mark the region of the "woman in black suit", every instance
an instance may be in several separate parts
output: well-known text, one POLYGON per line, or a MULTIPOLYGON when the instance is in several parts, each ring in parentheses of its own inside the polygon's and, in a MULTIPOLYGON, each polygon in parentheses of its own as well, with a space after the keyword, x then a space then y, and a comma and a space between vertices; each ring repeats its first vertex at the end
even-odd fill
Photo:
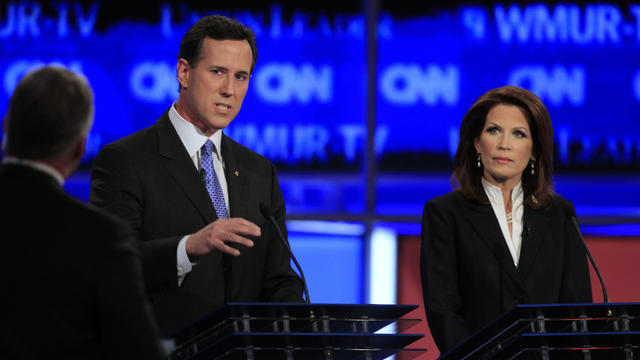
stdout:
POLYGON ((422 227, 421 268, 424 303, 431 333, 440 351, 444 353, 487 324, 519 304, 592 302, 591 287, 585 253, 571 219, 576 214, 570 202, 554 193, 551 182, 553 147, 553 130, 549 114, 541 100, 532 93, 522 88, 507 86, 486 92, 468 111, 461 124, 459 145, 454 159, 453 192, 429 200, 424 207, 422 227))

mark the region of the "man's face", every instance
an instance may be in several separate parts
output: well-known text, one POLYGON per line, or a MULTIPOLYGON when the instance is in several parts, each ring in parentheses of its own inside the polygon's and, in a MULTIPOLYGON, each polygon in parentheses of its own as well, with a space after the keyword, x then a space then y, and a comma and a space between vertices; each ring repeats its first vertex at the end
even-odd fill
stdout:
POLYGON ((245 40, 216 40, 206 37, 203 42, 200 57, 194 68, 184 59, 180 59, 177 66, 178 80, 182 88, 176 107, 180 115, 203 131, 206 136, 210 136, 218 130, 226 127, 235 117, 240 109, 248 88, 252 59, 252 53, 249 43, 245 40))

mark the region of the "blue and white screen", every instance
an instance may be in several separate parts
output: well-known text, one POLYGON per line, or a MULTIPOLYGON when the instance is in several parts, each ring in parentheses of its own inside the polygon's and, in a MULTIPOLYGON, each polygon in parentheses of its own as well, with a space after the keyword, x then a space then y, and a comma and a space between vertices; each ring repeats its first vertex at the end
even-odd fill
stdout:
MULTIPOLYGON (((259 57, 241 113, 226 131, 229 136, 272 159, 280 169, 359 170, 366 134, 366 76, 365 19, 363 13, 343 14, 288 10, 276 5, 240 10, 193 10, 184 5, 151 1, 142 15, 113 9, 108 3, 10 1, 0 3, 0 114, 5 114, 8 100, 19 79, 31 68, 54 62, 86 75, 95 91, 96 113, 86 160, 87 165, 103 145, 153 124, 178 96, 175 74, 176 57, 181 37, 197 18, 214 12, 232 16, 251 27, 257 35, 259 57)), ((520 4, 457 6, 401 17, 383 11, 378 23, 377 122, 375 145, 381 170, 447 171, 457 144, 458 127, 466 111, 480 95, 492 88, 508 84, 529 88, 545 102, 551 114, 555 130, 556 171, 609 171, 630 172, 640 170, 640 127, 636 118, 640 110, 640 5, 590 4, 566 3, 554 5, 520 4)))

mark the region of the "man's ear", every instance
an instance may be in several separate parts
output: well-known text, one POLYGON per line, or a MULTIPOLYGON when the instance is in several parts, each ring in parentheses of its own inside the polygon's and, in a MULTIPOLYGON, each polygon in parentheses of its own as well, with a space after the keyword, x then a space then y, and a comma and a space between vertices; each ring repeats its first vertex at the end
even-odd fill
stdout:
POLYGON ((88 136, 88 134, 85 134, 77 141, 72 150, 72 156, 73 160, 79 162, 82 158, 84 156, 86 149, 86 144, 88 136))
POLYGON ((181 88, 188 89, 189 80, 191 73, 191 68, 186 59, 180 58, 178 61, 176 68, 177 74, 177 78, 181 88))
POLYGON ((6 152, 6 148, 7 128, 7 119, 6 115, 3 119, 3 126, 2 133, 3 131, 0 147, 0 151, 5 152, 6 152))
POLYGON ((63 153, 59 155, 43 161, 59 171, 66 180, 76 169, 85 153, 86 145, 88 134, 84 134, 82 137, 75 141, 71 147, 63 153))

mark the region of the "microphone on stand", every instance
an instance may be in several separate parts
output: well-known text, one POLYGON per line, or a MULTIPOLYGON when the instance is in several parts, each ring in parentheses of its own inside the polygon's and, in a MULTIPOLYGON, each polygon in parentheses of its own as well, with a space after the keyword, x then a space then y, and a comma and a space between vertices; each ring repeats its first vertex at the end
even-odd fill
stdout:
POLYGON ((602 290, 603 295, 604 303, 608 303, 608 297, 604 281, 601 275, 593 257, 584 239, 578 223, 576 215, 572 211, 567 209, 567 213, 566 214, 574 226, 577 231, 580 240, 593 267, 600 282, 602 290))
POLYGON ((263 203, 259 203, 259 209, 263 216, 271 221, 277 231, 278 235, 288 252, 289 256, 293 261, 297 268, 300 274, 303 286, 304 292, 306 296, 306 303, 310 305, 310 300, 309 293, 306 280, 303 272, 301 267, 293 253, 290 247, 288 242, 285 238, 282 232, 280 227, 275 219, 273 210, 263 203))

